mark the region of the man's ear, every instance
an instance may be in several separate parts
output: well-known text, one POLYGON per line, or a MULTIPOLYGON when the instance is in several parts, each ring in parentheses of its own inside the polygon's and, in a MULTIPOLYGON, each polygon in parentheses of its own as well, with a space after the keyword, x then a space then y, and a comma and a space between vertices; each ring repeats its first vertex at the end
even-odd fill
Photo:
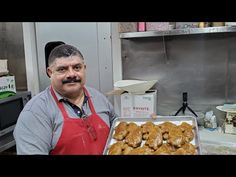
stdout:
POLYGON ((86 64, 84 64, 84 69, 86 69, 86 64))
POLYGON ((52 71, 48 66, 47 69, 47 73, 50 78, 51 78, 52 72, 52 71))

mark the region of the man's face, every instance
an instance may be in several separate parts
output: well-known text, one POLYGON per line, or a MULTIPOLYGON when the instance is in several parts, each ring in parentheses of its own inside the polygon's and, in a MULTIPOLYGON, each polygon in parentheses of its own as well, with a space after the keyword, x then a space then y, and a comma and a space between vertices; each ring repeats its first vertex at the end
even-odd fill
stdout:
POLYGON ((67 58, 61 57, 63 58, 58 58, 53 62, 51 66, 47 68, 47 71, 51 79, 51 83, 54 89, 62 95, 66 97, 70 97, 78 94, 81 89, 84 85, 86 81, 86 75, 85 73, 86 69, 86 65, 85 65, 83 60, 78 56, 71 56, 67 58))

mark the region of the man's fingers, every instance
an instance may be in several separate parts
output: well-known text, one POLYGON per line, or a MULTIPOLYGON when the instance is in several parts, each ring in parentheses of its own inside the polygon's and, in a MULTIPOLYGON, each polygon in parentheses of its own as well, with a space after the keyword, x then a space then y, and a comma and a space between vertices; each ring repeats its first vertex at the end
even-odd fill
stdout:
POLYGON ((156 119, 157 117, 156 113, 152 113, 151 116, 152 119, 156 119))

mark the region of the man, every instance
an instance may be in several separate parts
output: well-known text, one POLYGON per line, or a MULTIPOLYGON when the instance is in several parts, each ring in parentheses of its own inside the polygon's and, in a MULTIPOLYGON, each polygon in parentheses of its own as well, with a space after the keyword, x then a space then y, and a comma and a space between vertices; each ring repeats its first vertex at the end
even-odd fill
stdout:
POLYGON ((98 154, 102 154, 103 152, 108 135, 111 123, 116 116, 113 107, 109 102, 105 96, 93 88, 85 86, 86 78, 86 65, 83 57, 79 50, 70 45, 62 44, 53 49, 49 56, 47 72, 51 80, 51 85, 43 91, 31 99, 23 109, 18 119, 14 132, 14 137, 16 141, 17 154, 98 154))

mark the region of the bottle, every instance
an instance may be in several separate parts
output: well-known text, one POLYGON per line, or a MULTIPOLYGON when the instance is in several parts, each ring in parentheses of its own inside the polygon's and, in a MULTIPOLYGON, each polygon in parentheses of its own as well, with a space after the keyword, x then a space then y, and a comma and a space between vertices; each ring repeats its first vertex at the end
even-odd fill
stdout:
POLYGON ((210 27, 211 25, 211 23, 209 22, 204 22, 204 27, 210 27))
POLYGON ((225 26, 225 22, 212 22, 212 26, 215 27, 221 26, 225 26))
POLYGON ((138 22, 138 31, 141 32, 146 31, 146 23, 144 22, 138 22))
POLYGON ((212 126, 211 128, 217 128, 217 125, 216 116, 212 116, 210 121, 212 126))
POLYGON ((204 28, 204 22, 199 22, 199 28, 204 28))

